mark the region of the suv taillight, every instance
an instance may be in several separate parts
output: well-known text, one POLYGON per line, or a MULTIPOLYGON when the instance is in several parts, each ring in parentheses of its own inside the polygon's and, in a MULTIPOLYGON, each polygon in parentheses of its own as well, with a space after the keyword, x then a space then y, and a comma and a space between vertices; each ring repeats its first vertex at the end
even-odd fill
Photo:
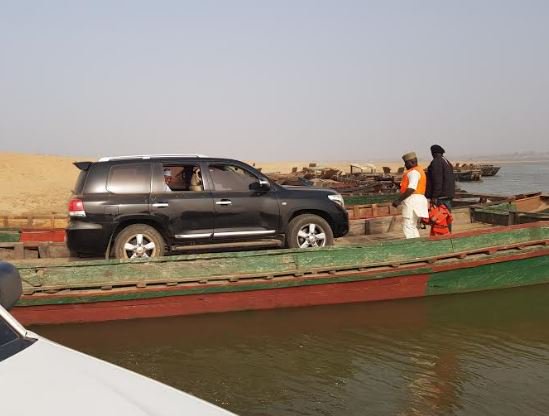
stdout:
POLYGON ((84 208, 83 201, 77 198, 74 198, 69 201, 68 208, 70 217, 85 217, 86 215, 84 208))

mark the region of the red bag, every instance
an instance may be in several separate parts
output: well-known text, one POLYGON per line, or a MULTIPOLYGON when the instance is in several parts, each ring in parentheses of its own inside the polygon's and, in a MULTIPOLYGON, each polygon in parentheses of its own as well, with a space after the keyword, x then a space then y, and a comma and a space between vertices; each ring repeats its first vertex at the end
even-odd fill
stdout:
POLYGON ((430 236, 446 235, 451 233, 449 227, 453 220, 452 214, 447 207, 443 204, 436 205, 431 203, 428 213, 429 213, 429 218, 424 220, 427 224, 431 225, 431 229, 430 236))

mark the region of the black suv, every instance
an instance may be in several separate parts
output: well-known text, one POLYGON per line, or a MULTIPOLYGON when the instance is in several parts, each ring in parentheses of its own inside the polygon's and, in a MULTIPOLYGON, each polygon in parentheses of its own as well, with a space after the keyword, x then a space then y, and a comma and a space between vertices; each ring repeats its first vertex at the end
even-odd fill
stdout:
POLYGON ((331 190, 306 187, 290 187, 277 185, 251 166, 236 160, 206 157, 199 155, 145 155, 101 158, 98 162, 75 162, 81 171, 69 207, 70 222, 66 230, 68 247, 73 255, 110 255, 120 258, 155 257, 182 246, 193 244, 210 244, 263 239, 282 238, 288 248, 303 248, 333 245, 333 238, 345 235, 348 231, 348 218, 341 195, 331 190))

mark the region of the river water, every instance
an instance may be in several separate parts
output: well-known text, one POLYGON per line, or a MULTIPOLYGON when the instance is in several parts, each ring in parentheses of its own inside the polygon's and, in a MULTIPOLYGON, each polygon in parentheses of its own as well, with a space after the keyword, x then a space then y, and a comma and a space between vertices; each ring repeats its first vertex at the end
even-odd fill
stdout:
POLYGON ((544 162, 518 163, 507 163, 499 164, 501 168, 497 175, 493 177, 487 177, 478 182, 459 182, 458 186, 467 191, 475 193, 490 193, 507 195, 541 191, 545 193, 549 193, 549 161, 544 162))
MULTIPOLYGON (((513 415, 545 415, 549 413, 549 285, 498 291, 397 301, 282 310, 74 325, 33 327, 35 331, 64 344, 154 378, 243 415, 513 415)), ((478 184, 463 184, 471 192, 514 193, 542 190, 549 191, 545 179, 549 173, 549 164, 503 165, 500 175, 478 184)))

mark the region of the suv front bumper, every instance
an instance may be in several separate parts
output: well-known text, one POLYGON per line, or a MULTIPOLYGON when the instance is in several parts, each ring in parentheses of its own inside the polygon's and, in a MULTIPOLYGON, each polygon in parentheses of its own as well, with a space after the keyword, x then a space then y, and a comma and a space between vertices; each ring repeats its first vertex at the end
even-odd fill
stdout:
POLYGON ((335 238, 342 237, 346 235, 349 231, 349 220, 347 211, 343 208, 339 208, 337 214, 333 216, 333 234, 335 238))

